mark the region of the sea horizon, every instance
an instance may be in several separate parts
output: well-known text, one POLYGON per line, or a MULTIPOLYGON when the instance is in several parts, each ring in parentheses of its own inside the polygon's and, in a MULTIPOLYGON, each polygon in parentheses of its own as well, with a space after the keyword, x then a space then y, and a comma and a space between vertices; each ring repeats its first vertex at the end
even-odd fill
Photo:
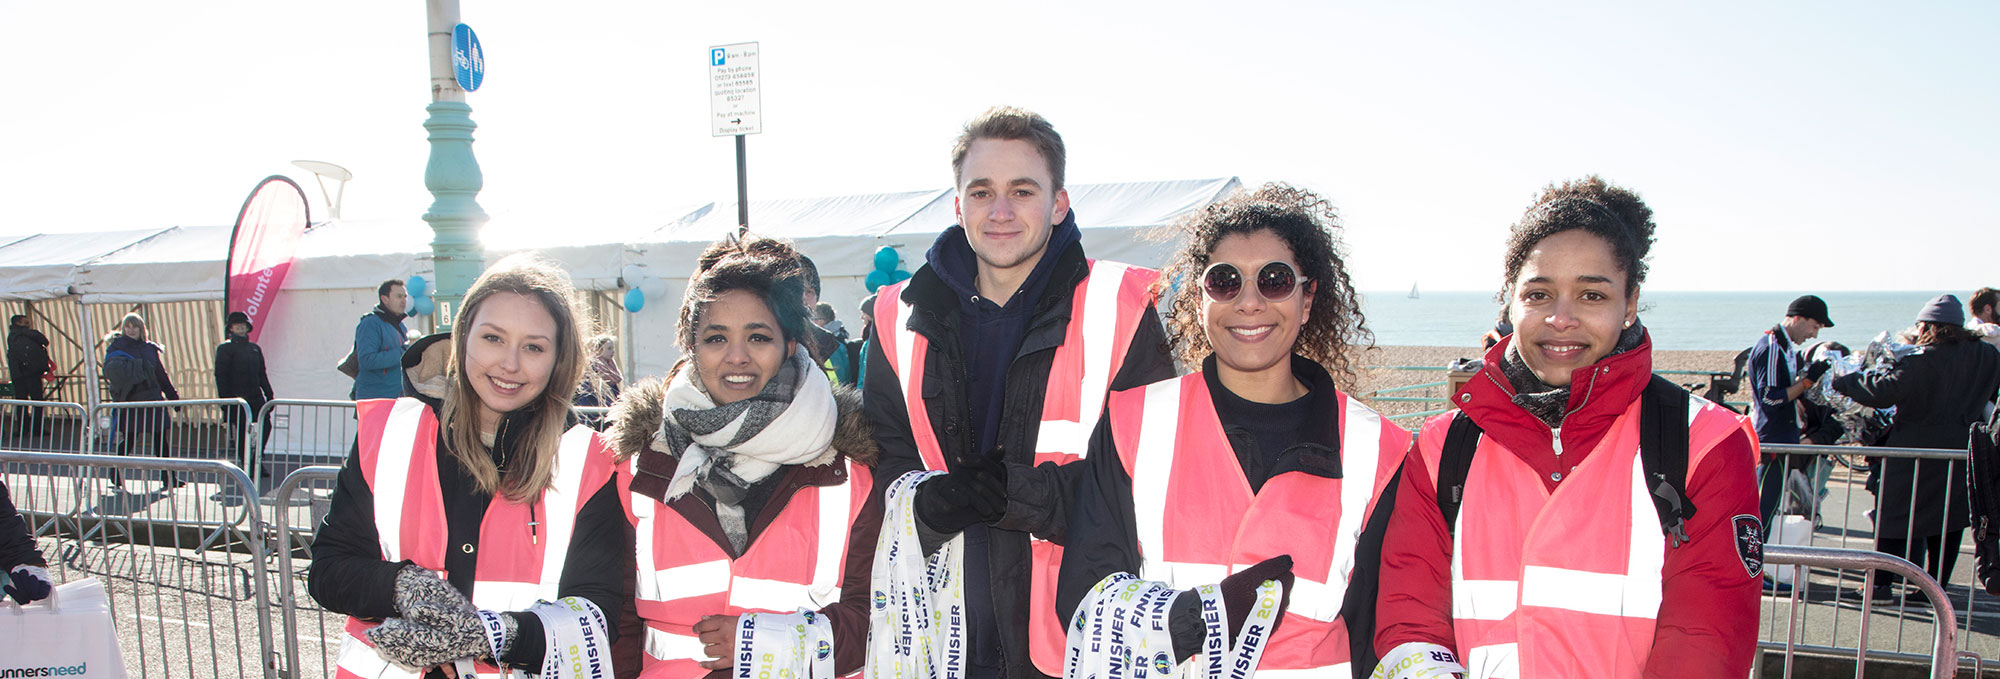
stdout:
MULTIPOLYGON (((1643 291, 1640 297, 1640 318, 1650 331, 1656 350, 1738 350, 1750 347, 1760 335, 1780 321, 1789 302, 1802 294, 1817 294, 1827 302, 1834 327, 1822 330, 1820 338, 1859 348, 1880 333, 1908 328, 1925 302, 1940 294, 1954 294, 1964 301, 1972 290, 1822 291, 1643 291)), ((1500 306, 1492 291, 1423 291, 1413 300, 1407 290, 1361 290, 1363 315, 1377 346, 1477 346, 1481 337, 1494 326, 1500 306)))

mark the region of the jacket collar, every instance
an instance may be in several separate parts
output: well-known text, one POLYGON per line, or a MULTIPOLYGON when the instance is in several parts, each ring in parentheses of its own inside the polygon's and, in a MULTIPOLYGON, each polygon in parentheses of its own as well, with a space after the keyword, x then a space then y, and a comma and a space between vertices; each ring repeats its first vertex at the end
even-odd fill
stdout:
MULTIPOLYGON (((1651 378, 1651 344, 1649 330, 1637 347, 1572 371, 1570 398, 1561 433, 1565 454, 1585 455, 1599 442, 1615 420, 1637 399, 1651 378)), ((1512 402, 1514 390, 1499 367, 1507 349, 1518 337, 1510 334, 1486 352, 1482 369, 1453 397, 1456 405, 1475 421, 1487 434, 1532 463, 1552 449, 1551 427, 1512 402)))
MULTIPOLYGON (((1290 357, 1292 374, 1307 387, 1312 412, 1330 414, 1330 416, 1314 418, 1302 428, 1300 441, 1281 452, 1268 477, 1292 471, 1300 471, 1320 477, 1336 479, 1343 478, 1341 459, 1341 420, 1345 413, 1340 400, 1340 394, 1325 368, 1311 360, 1295 354, 1290 357)), ((1232 394, 1220 383, 1216 368, 1216 357, 1212 353, 1203 360, 1201 372, 1213 402, 1220 394, 1232 394)), ((1224 430, 1227 435, 1232 427, 1224 422, 1224 430)), ((1232 435, 1232 447, 1236 443, 1232 435)))

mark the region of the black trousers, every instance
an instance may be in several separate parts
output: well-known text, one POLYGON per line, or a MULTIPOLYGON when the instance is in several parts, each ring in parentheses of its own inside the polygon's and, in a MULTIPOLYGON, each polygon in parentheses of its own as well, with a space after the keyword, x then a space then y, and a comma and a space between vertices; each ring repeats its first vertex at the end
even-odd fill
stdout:
MULTIPOLYGON (((14 421, 10 423, 11 433, 43 433, 47 430, 41 407, 21 405, 14 408, 14 421)), ((14 399, 38 401, 46 400, 45 386, 40 374, 23 377, 17 377, 11 381, 14 399)))
MULTIPOLYGON (((1876 538, 1877 551, 1902 557, 1923 569, 1940 583, 1948 583, 1960 551, 1964 529, 1950 531, 1943 535, 1933 535, 1910 539, 1876 538)), ((1883 570, 1877 574, 1875 588, 1879 592, 1902 581, 1901 577, 1883 570)))

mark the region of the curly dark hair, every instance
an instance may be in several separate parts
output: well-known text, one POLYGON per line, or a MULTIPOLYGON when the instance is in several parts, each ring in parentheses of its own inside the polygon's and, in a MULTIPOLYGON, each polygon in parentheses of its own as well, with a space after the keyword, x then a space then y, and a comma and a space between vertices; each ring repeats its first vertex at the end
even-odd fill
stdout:
POLYGON ((699 257, 696 270, 684 296, 677 325, 677 341, 684 355, 693 355, 697 321, 707 306, 723 293, 735 290, 747 291, 762 299, 776 318, 787 344, 796 343, 807 337, 808 316, 803 301, 805 287, 796 248, 788 241, 753 236, 745 240, 726 238, 707 247, 699 257))
POLYGON ((1518 223, 1512 226, 1507 245, 1505 277, 1499 298, 1504 301, 1511 296, 1515 280, 1533 248, 1547 237, 1570 230, 1583 230, 1599 237, 1611 245, 1621 270, 1628 275, 1624 292, 1629 296, 1637 292, 1647 273, 1647 258, 1654 239, 1653 213, 1636 192, 1610 183, 1597 175, 1546 186, 1518 223))
POLYGON ((1358 298, 1343 260, 1345 248, 1336 234, 1341 227, 1333 204, 1312 191, 1272 182, 1253 191, 1240 192, 1183 218, 1175 225, 1184 235, 1183 246, 1172 259, 1158 285, 1173 287, 1166 323, 1181 362, 1195 367, 1213 351, 1202 322, 1204 295, 1200 279, 1208 266, 1213 248, 1226 236, 1269 231, 1289 246, 1303 278, 1310 279, 1313 288, 1312 309, 1295 341, 1292 352, 1325 366, 1340 389, 1350 389, 1356 379, 1355 352, 1373 348, 1373 334, 1367 328, 1358 298))

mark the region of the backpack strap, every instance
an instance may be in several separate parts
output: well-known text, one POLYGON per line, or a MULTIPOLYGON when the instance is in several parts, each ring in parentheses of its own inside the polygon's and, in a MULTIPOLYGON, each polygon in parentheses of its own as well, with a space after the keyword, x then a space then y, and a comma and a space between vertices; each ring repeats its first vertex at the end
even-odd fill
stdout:
POLYGON ((1449 531, 1454 534, 1456 529, 1455 520, 1462 501, 1467 476, 1483 430, 1461 410, 1455 413, 1441 451, 1436 482, 1437 503, 1449 531))
POLYGON ((1652 378, 1641 396, 1640 451, 1641 462, 1664 535, 1669 538, 1672 546, 1677 547, 1687 542, 1686 521, 1695 515, 1696 508, 1687 495, 1686 486, 1689 458, 1689 394, 1679 386, 1657 375, 1652 378))

